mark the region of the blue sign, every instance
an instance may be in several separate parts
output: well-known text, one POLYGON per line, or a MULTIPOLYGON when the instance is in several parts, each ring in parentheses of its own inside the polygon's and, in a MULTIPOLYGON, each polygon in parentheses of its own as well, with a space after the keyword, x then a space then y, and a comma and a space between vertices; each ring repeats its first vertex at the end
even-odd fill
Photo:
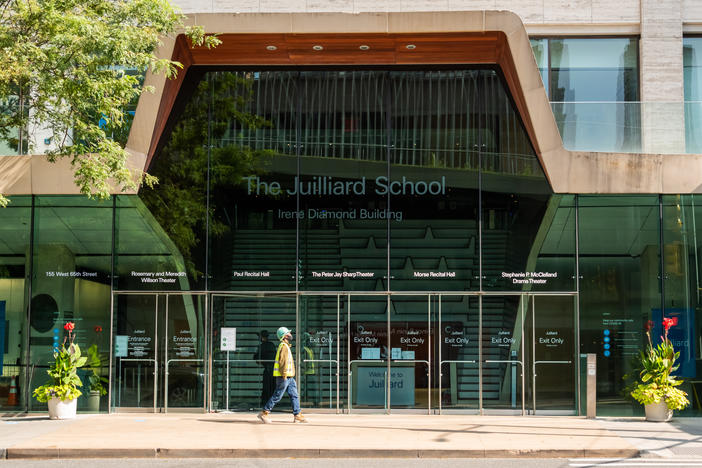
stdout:
MULTIPOLYGON (((672 343, 675 350, 680 352, 680 356, 678 361, 679 367, 675 374, 680 377, 692 378, 696 378, 696 368, 694 352, 695 345, 694 338, 694 309, 680 308, 666 308, 664 317, 673 319, 674 324, 670 329, 668 333, 668 337, 672 343)), ((664 332, 662 324, 663 317, 661 313, 661 309, 652 309, 652 315, 653 327, 651 331, 651 336, 654 346, 662 341, 664 332)))
POLYGON ((6 318, 5 320, 6 312, 6 301, 0 301, 0 376, 3 372, 3 367, 5 344, 5 336, 6 318))

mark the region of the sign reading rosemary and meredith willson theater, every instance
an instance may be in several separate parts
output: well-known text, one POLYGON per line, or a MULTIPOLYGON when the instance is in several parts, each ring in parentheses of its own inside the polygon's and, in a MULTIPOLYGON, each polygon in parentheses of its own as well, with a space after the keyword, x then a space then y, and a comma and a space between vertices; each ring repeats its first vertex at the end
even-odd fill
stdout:
MULTIPOLYGON (((283 194, 292 195, 325 195, 332 196, 367 195, 369 182, 363 177, 356 181, 338 180, 328 176, 315 176, 308 180, 301 181, 296 175, 292 188, 282 188, 279 181, 265 181, 254 175, 241 178, 247 183, 247 195, 279 195, 283 194)), ((385 176, 378 176, 373 181, 373 190, 376 195, 446 195, 446 179, 444 175, 438 180, 427 181, 423 180, 415 181, 409 180, 404 176, 399 180, 391 181, 385 176)))

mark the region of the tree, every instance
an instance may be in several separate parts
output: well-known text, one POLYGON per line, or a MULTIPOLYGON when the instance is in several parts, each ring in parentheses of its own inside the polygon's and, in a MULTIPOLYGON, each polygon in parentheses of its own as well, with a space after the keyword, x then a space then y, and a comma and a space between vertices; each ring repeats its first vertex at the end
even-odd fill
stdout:
POLYGON ((197 270, 191 250, 200 244, 208 226, 211 236, 218 237, 229 231, 229 227, 217 204, 223 197, 213 196, 217 191, 229 188, 233 185, 241 185, 242 176, 265 171, 274 152, 267 150, 255 150, 239 141, 239 136, 231 133, 233 127, 239 128, 242 133, 273 126, 266 119, 249 111, 249 106, 254 97, 252 77, 234 72, 213 72, 205 75, 199 82, 168 138, 168 142, 154 161, 152 171, 159 179, 159 188, 147 187, 138 194, 183 256, 188 271, 195 279, 204 273, 197 270), (210 192, 209 213, 207 199, 210 192))
MULTIPOLYGON (((0 0, 0 100, 4 105, 0 113, 0 139, 31 152, 32 148, 27 146, 27 134, 41 129, 50 132, 53 148, 48 155, 50 161, 69 157, 74 168, 75 181, 81 193, 102 198, 110 197, 111 181, 124 189, 136 189, 142 182, 152 186, 156 179, 146 173, 132 174, 127 166, 128 153, 119 142, 111 138, 113 131, 121 129, 125 123, 125 109, 144 91, 154 91, 142 85, 138 74, 125 73, 127 69, 163 73, 168 78, 174 78, 181 63, 154 56, 162 38, 183 28, 183 16, 166 0, 0 0)), ((214 47, 221 42, 214 36, 205 34, 202 28, 196 26, 183 29, 194 46, 214 47)), ((0 206, 9 201, 0 194, 0 206)))

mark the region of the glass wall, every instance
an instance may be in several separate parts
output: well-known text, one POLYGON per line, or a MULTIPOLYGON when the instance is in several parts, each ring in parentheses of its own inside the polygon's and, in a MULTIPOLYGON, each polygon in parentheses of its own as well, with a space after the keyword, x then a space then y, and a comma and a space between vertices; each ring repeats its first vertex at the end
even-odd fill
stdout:
MULTIPOLYGON (((110 309, 111 291, 110 282, 112 266, 112 233, 113 201, 95 202, 84 197, 38 196, 34 199, 30 318, 28 330, 29 338, 29 363, 34 369, 29 388, 34 388, 46 382, 46 370, 52 359, 53 350, 57 349, 63 339, 63 324, 70 321, 76 324, 75 341, 85 353, 95 357, 99 364, 91 368, 100 376, 107 376, 109 361, 109 315, 104 312, 110 309)), ((93 370, 85 368, 78 371, 84 385, 83 394, 78 403, 79 407, 87 408, 90 392, 88 380, 93 370)), ((29 410, 45 406, 31 399, 29 410)))
POLYGON ((579 196, 579 201, 580 317, 581 351, 585 353, 596 353, 598 361, 598 410, 601 415, 621 411, 631 411, 636 406, 624 402, 628 398, 625 388, 631 384, 630 376, 636 368, 634 363, 644 343, 644 326, 653 316, 653 311, 661 309, 660 258, 660 224, 658 196, 628 196, 579 196))
POLYGON ((683 62, 684 84, 685 116, 685 130, 686 152, 691 153, 702 153, 702 135, 700 135, 699 129, 702 124, 702 37, 683 37, 683 62))
POLYGON ((638 152, 641 148, 640 109, 638 75, 638 39, 625 37, 609 38, 535 38, 530 41, 565 148, 573 150, 617 152, 638 152))
POLYGON ((27 365, 27 341, 28 325, 26 320, 27 300, 29 293, 29 277, 31 257, 30 247, 31 243, 32 203, 31 197, 12 197, 9 207, 0 209, 0 408, 9 411, 26 409, 26 391, 31 368, 27 365))
MULTIPOLYGON (((150 170, 161 180, 156 188, 99 202, 76 196, 15 197, 0 213, 0 339, 3 352, 0 402, 11 408, 42 410, 26 394, 44 381, 46 367, 69 319, 77 323, 79 343, 102 360, 96 372, 107 377, 110 334, 122 337, 113 347, 113 357, 152 359, 162 379, 149 380, 141 363, 114 370, 112 386, 126 406, 202 406, 210 389, 214 409, 257 409, 270 390, 272 344, 279 325, 293 329, 295 358, 306 408, 433 408, 514 411, 526 400, 528 407, 562 410, 574 407, 574 395, 557 378, 576 379, 568 355, 580 351, 597 353, 600 414, 627 414, 639 410, 625 399, 633 358, 644 342, 643 324, 669 316, 677 319, 676 340, 685 357, 682 376, 695 380, 700 336, 696 322, 700 282, 696 223, 698 196, 553 195, 498 71, 489 68, 419 70, 274 70, 213 72, 202 75, 172 125, 169 139, 150 170), (563 361, 561 372, 556 364, 534 380, 536 361, 563 361), (236 328, 236 348, 222 347, 221 332, 236 328), (538 347, 545 336, 562 338, 563 347, 538 347), (167 388, 167 392, 144 393, 142 384, 167 388), (134 337, 152 336, 152 349, 134 337), (212 374, 201 361, 212 355, 212 374), (167 369, 173 370, 171 381, 162 380, 167 369), (580 349, 572 335, 579 331, 580 349)), ((550 90, 580 78, 581 69, 565 64, 550 90)), ((79 406, 88 412, 88 391, 79 406)), ((689 382, 685 388, 694 396, 697 389, 689 382)))

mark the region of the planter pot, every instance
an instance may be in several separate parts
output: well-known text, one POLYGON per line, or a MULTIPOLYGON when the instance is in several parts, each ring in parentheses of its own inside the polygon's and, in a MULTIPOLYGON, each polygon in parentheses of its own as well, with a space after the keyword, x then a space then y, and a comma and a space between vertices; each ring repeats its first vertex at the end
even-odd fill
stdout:
POLYGON ((87 405, 87 410, 93 412, 99 412, 100 408, 100 399, 101 397, 100 392, 92 391, 89 393, 87 405))
POLYGON ((72 419, 76 417, 77 399, 67 400, 69 401, 64 401, 54 397, 48 401, 48 405, 49 415, 50 419, 72 419))
POLYGON ((673 410, 669 409, 664 401, 658 403, 646 404, 645 407, 645 415, 647 421, 656 422, 666 422, 671 420, 673 412, 673 410))

